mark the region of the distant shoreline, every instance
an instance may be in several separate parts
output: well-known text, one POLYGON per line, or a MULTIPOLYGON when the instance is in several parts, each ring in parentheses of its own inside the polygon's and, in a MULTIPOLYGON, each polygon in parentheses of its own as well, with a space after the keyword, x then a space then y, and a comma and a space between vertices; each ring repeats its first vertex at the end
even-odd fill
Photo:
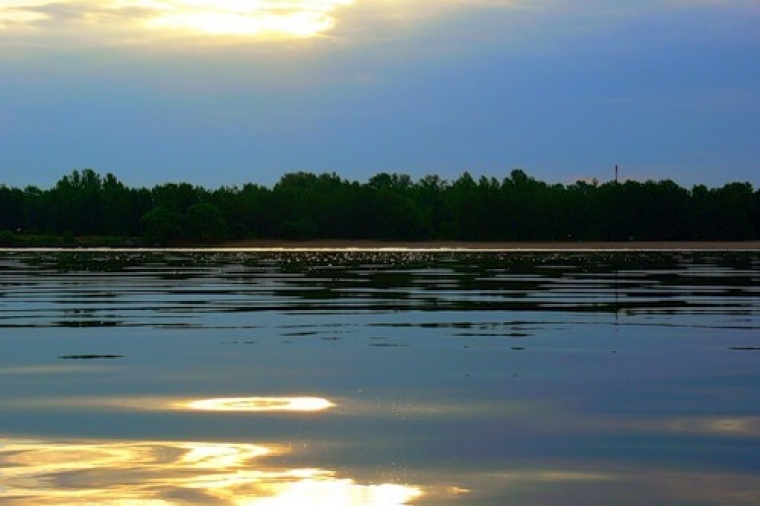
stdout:
POLYGON ((403 241, 331 239, 297 240, 273 239, 257 239, 226 241, 212 244, 204 244, 185 242, 156 247, 109 242, 91 241, 83 238, 75 243, 51 244, 32 243, 0 246, 0 251, 147 251, 154 250, 177 251, 248 251, 311 250, 354 250, 467 251, 625 251, 760 251, 760 241, 555 241, 403 241))
POLYGON ((210 246, 200 246, 199 249, 344 249, 389 249, 434 250, 439 249, 452 250, 524 250, 528 251, 545 250, 567 251, 576 250, 657 250, 679 251, 700 250, 729 250, 733 251, 746 250, 760 250, 760 241, 633 241, 617 242, 595 241, 557 242, 521 241, 499 241, 495 242, 477 241, 392 241, 370 240, 316 240, 300 241, 268 239, 264 240, 249 240, 229 241, 210 246))

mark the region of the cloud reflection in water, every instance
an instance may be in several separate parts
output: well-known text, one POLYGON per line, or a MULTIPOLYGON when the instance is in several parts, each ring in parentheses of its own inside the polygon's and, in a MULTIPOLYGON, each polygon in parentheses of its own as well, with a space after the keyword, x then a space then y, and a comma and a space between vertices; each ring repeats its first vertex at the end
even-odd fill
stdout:
MULTIPOLYGON (((261 459, 290 454, 290 446, 275 444, 200 443, 193 442, 60 441, 0 439, 0 503, 7 505, 77 505, 81 504, 138 505, 210 504, 229 505, 368 505, 388 506, 408 504, 423 493, 420 488, 391 483, 361 484, 350 478, 338 477, 335 471, 317 468, 293 468, 262 465, 261 459)), ((92 406, 116 405, 130 408, 225 412, 320 412, 337 405, 321 397, 231 397, 185 400, 92 398, 80 404, 92 406)))
POLYGON ((185 408, 191 410, 214 411, 253 412, 311 412, 322 411, 334 407, 334 403, 322 398, 312 397, 240 397, 238 398, 215 398, 176 403, 172 406, 181 409, 185 408))
POLYGON ((161 442, 103 442, 0 439, 0 502, 5 505, 77 505, 81 504, 138 505, 208 504, 231 505, 276 505, 280 504, 343 505, 404 505, 423 494, 419 488, 391 483, 364 485, 349 478, 339 478, 334 471, 312 468, 289 468, 263 467, 259 461, 262 457, 275 457, 290 453, 287 446, 226 443, 161 442))
POLYGON ((96 396, 76 397, 59 397, 53 398, 45 398, 23 399, 5 403, 6 406, 26 408, 72 407, 93 408, 113 408, 132 411, 197 411, 243 413, 297 413, 320 412, 336 407, 336 403, 320 397, 290 397, 286 396, 270 397, 228 397, 197 399, 157 397, 123 397, 119 396, 103 397, 96 396))

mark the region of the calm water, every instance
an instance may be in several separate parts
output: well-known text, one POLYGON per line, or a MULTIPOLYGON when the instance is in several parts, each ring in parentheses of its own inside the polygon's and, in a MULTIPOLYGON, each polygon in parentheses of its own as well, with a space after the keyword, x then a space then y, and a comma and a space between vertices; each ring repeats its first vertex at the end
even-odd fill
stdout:
POLYGON ((2 505, 110 504, 115 505, 418 505, 760 505, 760 253, 296 251, 220 252, 4 252, 0 254, 0 498, 2 505))

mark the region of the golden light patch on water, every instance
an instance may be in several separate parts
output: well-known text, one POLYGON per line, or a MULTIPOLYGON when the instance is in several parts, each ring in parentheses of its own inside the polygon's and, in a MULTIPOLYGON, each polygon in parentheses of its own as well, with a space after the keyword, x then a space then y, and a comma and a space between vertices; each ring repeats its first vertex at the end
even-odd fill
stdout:
POLYGON ((364 485, 350 478, 340 477, 333 471, 316 468, 290 468, 264 465, 261 458, 285 455, 290 450, 285 445, 185 442, 64 441, 0 438, 0 464, 3 478, 0 487, 0 503, 13 506, 24 504, 67 506, 84 504, 113 505, 175 505, 180 497, 182 504, 256 505, 301 504, 341 506, 362 505, 392 506, 406 504, 424 494, 419 487, 390 483, 364 485))
POLYGON ((205 411, 259 412, 312 412, 323 411, 331 408, 336 405, 324 398, 312 397, 237 397, 233 398, 214 398, 175 403, 175 408, 205 411))
POLYGON ((291 396, 266 397, 262 396, 244 397, 225 397, 201 399, 194 399, 163 397, 112 397, 91 396, 87 397, 65 397, 18 399, 3 402, 6 407, 29 409, 65 408, 70 409, 74 407, 139 411, 188 411, 244 413, 298 413, 321 412, 336 407, 336 403, 322 397, 291 396))
POLYGON ((181 459, 181 463, 190 465, 201 468, 213 468, 227 467, 235 465, 241 461, 241 456, 245 460, 259 457, 276 455, 285 453, 281 447, 271 445, 267 446, 261 445, 240 445, 197 443, 185 443, 177 446, 179 446, 186 450, 181 459))
POLYGON ((725 436, 760 437, 760 417, 746 416, 735 416, 733 417, 705 417, 683 418, 671 421, 669 425, 671 429, 681 432, 687 432, 702 433, 725 436))
POLYGON ((46 375, 69 374, 74 373, 78 374, 85 373, 96 373, 112 371, 113 368, 102 366, 91 366, 86 367, 73 365, 35 365, 33 366, 28 366, 6 367, 0 368, 0 375, 46 375))
POLYGON ((563 482, 586 482, 609 481, 617 479, 615 476, 609 473, 601 472, 575 471, 565 470, 540 470, 536 471, 520 471, 503 474, 503 477, 508 480, 535 482, 562 483, 563 482))

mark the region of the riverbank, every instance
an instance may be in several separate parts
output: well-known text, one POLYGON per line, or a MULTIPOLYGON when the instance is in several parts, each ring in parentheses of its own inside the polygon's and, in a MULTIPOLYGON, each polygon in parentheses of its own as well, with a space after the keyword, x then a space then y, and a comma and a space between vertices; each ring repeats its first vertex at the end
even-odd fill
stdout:
MULTIPOLYGON (((360 240, 336 239, 292 240, 280 239, 249 239, 209 243, 177 242, 160 247, 160 249, 228 250, 287 249, 312 250, 329 249, 363 250, 376 249, 427 250, 521 250, 529 251, 546 250, 566 251, 579 250, 620 250, 711 251, 760 251, 760 241, 557 241, 454 241, 450 240, 434 241, 391 241, 364 239, 360 240)), ((151 245, 144 244, 137 238, 90 237, 16 236, 13 241, 0 242, 1 249, 152 249, 151 245)))
POLYGON ((674 251, 685 250, 760 250, 760 241, 646 241, 604 242, 600 241, 578 242, 520 242, 516 241, 502 242, 428 241, 411 242, 367 240, 321 240, 299 241, 277 240, 242 240, 226 242, 209 247, 213 249, 273 249, 277 248, 288 249, 435 249, 500 250, 557 250, 561 251, 576 250, 670 250, 674 251))

